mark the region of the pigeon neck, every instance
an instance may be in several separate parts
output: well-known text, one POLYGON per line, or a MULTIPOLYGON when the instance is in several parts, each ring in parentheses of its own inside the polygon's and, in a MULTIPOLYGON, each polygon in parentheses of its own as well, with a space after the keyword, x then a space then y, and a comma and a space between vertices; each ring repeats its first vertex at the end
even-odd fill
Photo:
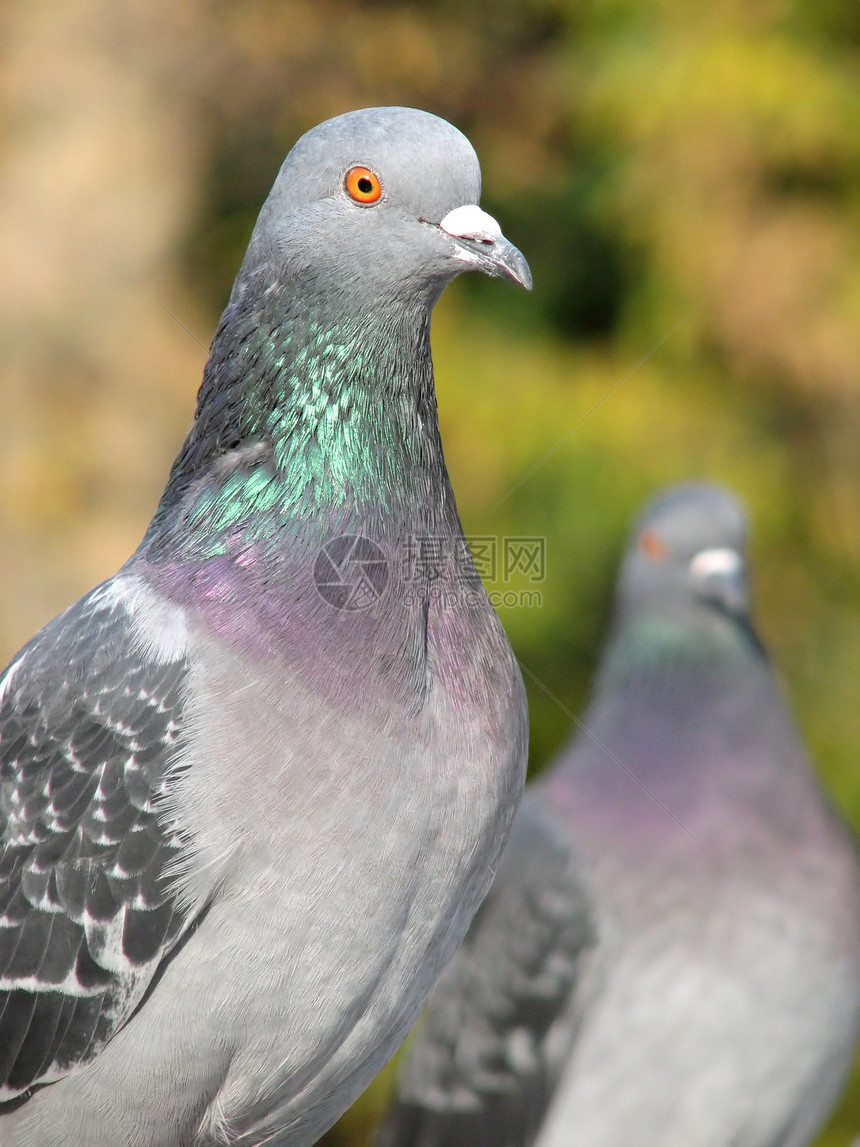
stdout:
POLYGON ((228 306, 213 343, 199 396, 195 421, 175 465, 148 537, 153 542, 171 535, 171 551, 178 545, 207 557, 257 543, 273 543, 287 532, 314 545, 317 534, 358 528, 369 533, 450 532, 457 528, 456 510, 447 477, 439 437, 429 335, 430 318, 427 309, 380 311, 325 322, 318 311, 287 310, 274 290, 251 307, 241 295, 228 306))
POLYGON ((750 681, 749 673, 757 668, 768 674, 766 655, 749 623, 740 617, 731 617, 714 607, 696 606, 688 616, 673 612, 648 611, 636 617, 620 618, 600 674, 601 687, 617 695, 619 690, 631 690, 640 694, 654 691, 663 699, 675 691, 680 695, 687 695, 698 686, 711 693, 734 689, 739 681, 750 681))

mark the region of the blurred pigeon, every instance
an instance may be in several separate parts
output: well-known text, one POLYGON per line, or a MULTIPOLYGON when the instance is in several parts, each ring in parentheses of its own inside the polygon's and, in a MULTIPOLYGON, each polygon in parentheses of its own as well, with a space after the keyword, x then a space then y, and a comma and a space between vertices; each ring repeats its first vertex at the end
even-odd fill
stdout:
POLYGON ((336 117, 306 134, 288 155, 262 212, 212 346, 194 421, 143 543, 122 570, 46 626, 16 657, 0 683, 3 846, 0 891, 0 1079, 3 1083, 2 1147, 150 1147, 313 1143, 373 1077, 407 1033, 485 893, 521 793, 527 734, 523 688, 510 648, 468 557, 440 446, 429 340, 430 311, 447 283, 468 268, 531 285, 527 264, 478 205, 481 172, 469 142, 447 122, 417 110, 382 107, 336 117), (433 541, 434 564, 412 559, 433 541))
POLYGON ((648 508, 637 524, 622 568, 614 627, 590 705, 573 745, 527 792, 496 882, 435 994, 402 1071, 399 1100, 384 1124, 379 1141, 387 1147, 796 1147, 809 1143, 840 1091, 860 1023, 860 873, 853 843, 815 781, 766 656, 751 626, 745 571, 746 517, 736 500, 716 486, 688 485, 672 489, 648 508))

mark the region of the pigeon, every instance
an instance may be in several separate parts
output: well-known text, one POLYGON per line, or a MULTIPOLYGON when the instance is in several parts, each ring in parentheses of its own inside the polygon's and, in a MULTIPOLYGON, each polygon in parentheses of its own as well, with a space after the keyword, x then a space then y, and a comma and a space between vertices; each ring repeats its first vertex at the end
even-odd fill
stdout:
POLYGON ((750 617, 744 509, 731 494, 716 485, 697 483, 671 488, 646 508, 636 524, 621 568, 611 637, 599 665, 593 696, 571 744, 527 791, 493 887, 457 956, 442 977, 401 1068, 398 1097, 384 1119, 376 1142, 387 1147, 795 1147, 809 1143, 834 1102, 847 1073, 860 1026, 860 870, 853 840, 814 778, 781 691, 750 617))
POLYGON ((475 151, 459 130, 428 112, 391 106, 350 112, 308 131, 290 151, 263 207, 210 350, 193 420, 145 538, 121 570, 45 626, 14 658, 0 682, 1 854, 0 867, 0 1141, 4 1147, 174 1147, 314 1143, 372 1079, 406 1036, 485 894, 521 796, 527 752, 526 703, 518 666, 469 556, 440 444, 430 346, 430 312, 447 283, 471 269, 531 287, 528 263, 479 205, 480 171, 475 151))

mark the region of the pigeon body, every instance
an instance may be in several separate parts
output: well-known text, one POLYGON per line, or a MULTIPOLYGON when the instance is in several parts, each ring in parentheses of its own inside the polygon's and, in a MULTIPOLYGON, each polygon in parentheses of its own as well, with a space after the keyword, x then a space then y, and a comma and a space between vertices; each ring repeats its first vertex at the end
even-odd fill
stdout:
POLYGON ((0 1039, 0 1141, 6 1147, 153 1147, 313 1143, 361 1091, 402 1041, 485 893, 519 798, 526 758, 526 703, 514 658, 466 551, 439 440, 429 342, 430 310, 448 281, 470 267, 530 285, 526 262, 477 205, 481 175, 469 141, 442 119, 410 109, 383 107, 340 116, 304 135, 287 158, 263 210, 211 348, 194 422, 142 544, 122 570, 45 627, 16 657, 0 682, 3 848, 0 878, 0 1039), (430 537, 441 557, 432 569, 410 563, 416 539, 430 537))
POLYGON ((572 744, 527 792, 496 881, 463 946, 439 984, 403 1067, 399 1100, 381 1129, 383 1147, 622 1147, 800 1147, 809 1143, 834 1102, 848 1070, 860 1025, 860 873, 854 844, 814 779, 781 693, 749 618, 745 574, 745 518, 737 501, 715 486, 677 487, 650 507, 636 525, 620 579, 613 633, 600 665, 594 696, 572 744))

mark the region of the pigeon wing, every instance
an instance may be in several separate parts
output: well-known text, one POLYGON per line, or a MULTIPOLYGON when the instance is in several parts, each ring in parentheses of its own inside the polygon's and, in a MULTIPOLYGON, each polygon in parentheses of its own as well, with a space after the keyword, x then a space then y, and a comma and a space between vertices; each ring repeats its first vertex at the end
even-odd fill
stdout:
POLYGON ((190 922, 166 880, 168 867, 188 844, 163 803, 171 773, 181 760, 181 723, 184 659, 145 655, 135 638, 131 616, 105 583, 46 626, 21 652, 0 683, 0 1100, 28 1094, 33 1084, 48 1083, 91 1059, 135 1011, 161 963, 190 922))

